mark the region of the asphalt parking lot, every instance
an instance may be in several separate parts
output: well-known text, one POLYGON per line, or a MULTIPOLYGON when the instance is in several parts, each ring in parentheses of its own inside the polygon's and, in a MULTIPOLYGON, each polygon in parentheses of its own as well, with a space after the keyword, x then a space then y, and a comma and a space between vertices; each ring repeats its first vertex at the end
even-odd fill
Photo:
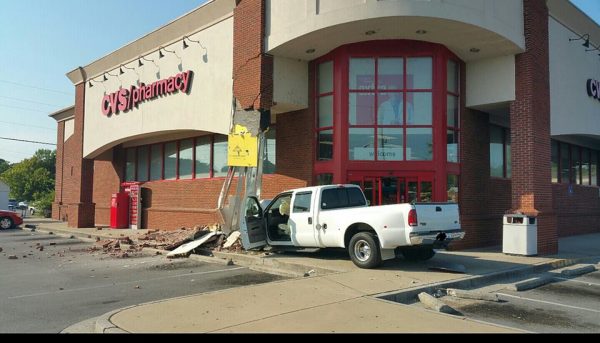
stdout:
POLYGON ((178 260, 169 260, 162 256, 140 254, 126 258, 114 258, 100 252, 89 252, 90 244, 77 239, 15 229, 0 231, 0 306, 0 333, 56 333, 73 324, 123 307, 152 301, 280 280, 277 276, 256 272, 243 267, 204 263, 186 259, 178 260))
POLYGON ((537 333, 600 333, 600 270, 592 273, 574 278, 554 277, 553 282, 535 289, 519 292, 504 288, 496 291, 501 302, 495 302, 461 299, 445 296, 442 300, 468 318, 537 333))

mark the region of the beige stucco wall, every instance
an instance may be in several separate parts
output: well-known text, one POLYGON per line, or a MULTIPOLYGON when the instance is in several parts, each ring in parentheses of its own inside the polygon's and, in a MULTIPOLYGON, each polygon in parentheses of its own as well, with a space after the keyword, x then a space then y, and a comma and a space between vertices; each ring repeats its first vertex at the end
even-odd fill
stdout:
POLYGON ((280 113, 300 110, 308 107, 308 63, 305 61, 279 57, 274 57, 274 92, 273 96, 275 105, 271 110, 275 113, 280 113))
MULTIPOLYGON (((327 54, 327 50, 346 43, 368 40, 400 38, 426 40, 446 45, 465 60, 519 53, 525 48, 523 29, 523 13, 522 0, 331 0, 267 0, 267 51, 274 54, 288 57, 303 58, 302 53, 308 48, 317 48, 317 55, 327 54), (481 52, 475 56, 468 53, 473 44, 480 44, 481 52), (422 36, 417 36, 415 30, 424 29, 429 32, 422 36), (297 39, 303 45, 292 47, 289 43, 297 39), (374 30, 377 34, 370 36, 364 36, 366 30, 374 30), (326 44, 335 41, 334 47, 326 44)), ((312 56, 303 56, 310 60, 312 56)))
MULTIPOLYGON (((84 157, 93 157, 109 148, 123 142, 155 135, 159 133, 196 130, 225 134, 229 131, 232 97, 233 18, 231 17, 189 37, 193 40, 200 41, 206 50, 202 49, 197 43, 190 42, 188 48, 184 50, 180 40, 163 48, 177 53, 164 52, 164 57, 160 59, 156 51, 145 57, 156 62, 143 61, 144 66, 138 68, 138 59, 125 65, 136 70, 124 69, 125 73, 120 76, 118 65, 113 70, 109 70, 110 74, 119 76, 107 76, 109 81, 101 82, 93 82, 93 88, 86 82, 84 140, 84 157), (109 94, 118 91, 121 86, 127 89, 136 84, 138 79, 147 85, 159 80, 168 78, 189 70, 194 72, 192 88, 189 94, 176 93, 140 103, 139 107, 126 112, 108 117, 102 114, 101 103, 105 93, 109 94)), ((102 74, 94 78, 101 81, 102 74)))
POLYGON ((491 105, 515 100, 515 81, 516 77, 515 70, 515 55, 510 55, 476 61, 466 63, 466 107, 477 107, 491 105))
POLYGON ((569 38, 577 38, 576 34, 551 17, 549 23, 550 47, 550 82, 551 104, 551 131, 553 136, 560 135, 591 135, 600 136, 600 101, 588 96, 586 85, 588 79, 600 80, 600 60, 598 56, 599 51, 585 52, 586 48, 582 46, 582 41, 569 41, 569 38))
POLYGON ((63 141, 66 142, 74 133, 74 119, 69 119, 64 122, 65 127, 64 128, 64 134, 63 141))

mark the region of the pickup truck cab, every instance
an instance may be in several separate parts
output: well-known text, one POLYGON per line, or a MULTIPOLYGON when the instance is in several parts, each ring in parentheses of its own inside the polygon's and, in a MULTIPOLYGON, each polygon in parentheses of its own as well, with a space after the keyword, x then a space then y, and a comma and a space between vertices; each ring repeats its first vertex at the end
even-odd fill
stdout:
POLYGON ((375 268, 385 260, 394 259, 400 252, 409 260, 427 260, 435 255, 434 249, 447 247, 450 242, 465 237, 460 225, 458 204, 448 203, 401 204, 369 207, 362 190, 357 185, 334 185, 313 187, 291 190, 277 195, 263 211, 256 197, 247 197, 243 211, 240 216, 240 230, 244 249, 255 249, 267 245, 278 247, 326 248, 333 247, 347 249, 352 260, 359 268, 375 268))

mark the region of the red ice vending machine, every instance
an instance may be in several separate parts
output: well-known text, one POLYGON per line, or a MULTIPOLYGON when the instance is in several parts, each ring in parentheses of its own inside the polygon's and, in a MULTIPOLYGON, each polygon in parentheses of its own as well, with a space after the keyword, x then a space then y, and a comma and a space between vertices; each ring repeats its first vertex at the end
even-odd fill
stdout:
POLYGON ((129 194, 125 192, 117 193, 112 195, 111 203, 110 218, 110 227, 113 229, 125 229, 129 228, 129 194))

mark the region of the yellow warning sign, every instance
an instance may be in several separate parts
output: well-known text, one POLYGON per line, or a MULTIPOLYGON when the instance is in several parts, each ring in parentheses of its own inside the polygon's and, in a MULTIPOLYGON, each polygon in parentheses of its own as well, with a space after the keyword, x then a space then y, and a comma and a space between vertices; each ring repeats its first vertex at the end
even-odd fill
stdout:
POLYGON ((258 138, 252 136, 244 126, 236 125, 233 133, 228 136, 228 166, 245 167, 256 167, 258 160, 258 138))

